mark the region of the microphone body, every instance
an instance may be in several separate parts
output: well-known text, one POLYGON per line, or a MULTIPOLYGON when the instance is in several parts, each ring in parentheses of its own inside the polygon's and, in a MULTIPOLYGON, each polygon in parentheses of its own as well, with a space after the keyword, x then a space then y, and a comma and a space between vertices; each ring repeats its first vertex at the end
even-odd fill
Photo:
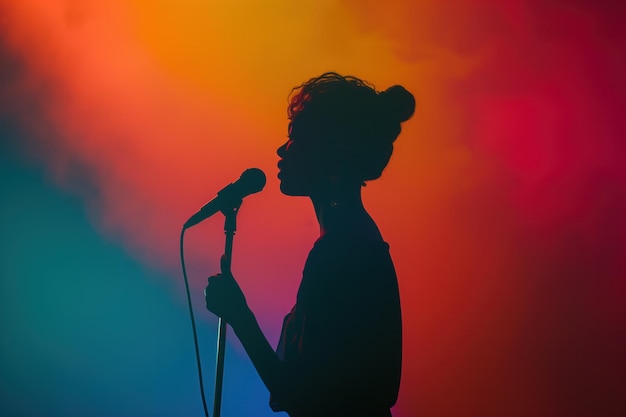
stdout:
POLYGON ((216 197, 207 203, 196 213, 190 217, 184 225, 185 230, 197 224, 216 213, 224 210, 231 209, 241 204, 241 200, 248 195, 261 191, 264 187, 266 182, 266 176, 259 168, 250 168, 243 172, 240 178, 236 181, 228 185, 218 192, 216 197))

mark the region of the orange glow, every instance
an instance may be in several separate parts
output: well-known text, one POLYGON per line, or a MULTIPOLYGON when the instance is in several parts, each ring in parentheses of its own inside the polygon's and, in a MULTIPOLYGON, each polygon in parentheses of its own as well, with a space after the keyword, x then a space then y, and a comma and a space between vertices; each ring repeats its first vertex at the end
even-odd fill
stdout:
MULTIPOLYGON (((5 45, 23 60, 26 71, 3 95, 3 105, 25 95, 35 98, 37 115, 7 108, 32 134, 26 150, 49 170, 59 185, 83 197, 102 233, 120 243, 137 258, 179 279, 177 237, 183 221, 224 185, 235 180, 245 168, 256 166, 268 173, 267 190, 246 200, 240 214, 233 270, 272 340, 276 340, 281 318, 292 307, 305 256, 316 237, 317 226, 308 201, 280 196, 276 175, 276 149, 286 139, 286 99, 292 87, 327 70, 351 74, 373 82, 379 90, 400 83, 416 95, 416 116, 405 124, 387 172, 364 190, 366 202, 391 246, 400 281, 405 327, 405 365, 397 415, 486 416, 566 415, 614 394, 618 372, 609 372, 607 387, 602 393, 589 382, 567 383, 548 366, 577 370, 593 381, 593 362, 606 367, 623 359, 603 353, 612 336, 592 344, 575 329, 591 333, 595 328, 584 320, 586 314, 609 326, 616 317, 612 309, 600 310, 586 296, 585 276, 570 286, 570 276, 582 270, 599 281, 593 297, 606 298, 623 319, 624 257, 626 229, 623 222, 625 170, 622 122, 615 109, 623 109, 623 30, 607 16, 616 12, 596 6, 542 5, 526 1, 435 2, 431 1, 364 2, 358 1, 165 1, 49 2, 44 0, 3 2, 5 45), (81 175, 94 182, 97 192, 92 196, 80 188, 81 175), (576 363, 575 345, 582 344, 583 363, 576 363), (561 386, 587 393, 576 397, 561 386)), ((223 244, 222 220, 215 218, 189 233, 188 250, 195 289, 202 288, 205 276, 216 271, 223 244)))

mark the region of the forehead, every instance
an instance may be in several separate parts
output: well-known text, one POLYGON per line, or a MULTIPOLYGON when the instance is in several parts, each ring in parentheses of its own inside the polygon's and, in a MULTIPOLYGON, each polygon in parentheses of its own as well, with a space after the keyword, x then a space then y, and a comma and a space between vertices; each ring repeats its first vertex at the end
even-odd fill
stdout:
POLYGON ((291 140, 306 138, 311 136, 312 130, 312 126, 309 120, 301 115, 298 115, 288 123, 288 135, 291 140))

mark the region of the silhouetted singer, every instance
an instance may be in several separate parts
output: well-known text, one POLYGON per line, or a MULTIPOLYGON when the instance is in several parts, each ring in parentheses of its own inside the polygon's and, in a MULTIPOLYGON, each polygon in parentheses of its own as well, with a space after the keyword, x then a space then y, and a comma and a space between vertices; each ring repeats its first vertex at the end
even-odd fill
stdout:
POLYGON ((275 352, 264 336, 238 285, 223 261, 221 273, 209 278, 206 293, 206 307, 231 325, 270 393, 270 406, 275 411, 285 411, 292 417, 345 416, 389 417, 397 398, 400 381, 402 353, 402 334, 400 302, 396 275, 387 244, 383 239, 376 224, 364 208, 361 197, 361 188, 367 181, 379 178, 391 157, 394 142, 401 130, 400 124, 412 116, 415 106, 414 97, 404 87, 394 86, 381 92, 356 77, 325 73, 304 83, 292 91, 288 108, 288 141, 277 150, 281 193, 290 196, 305 196, 311 198, 320 227, 320 235, 308 256, 294 307, 284 320, 280 340, 275 352))

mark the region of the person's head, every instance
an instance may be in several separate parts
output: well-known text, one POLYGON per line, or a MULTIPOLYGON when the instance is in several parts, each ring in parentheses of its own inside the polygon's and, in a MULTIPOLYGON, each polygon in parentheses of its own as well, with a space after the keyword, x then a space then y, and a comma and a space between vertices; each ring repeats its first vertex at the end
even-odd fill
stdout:
POLYGON ((359 185, 379 177, 389 160, 393 150, 393 143, 401 131, 400 123, 408 120, 414 112, 415 102, 413 95, 401 86, 393 86, 379 93, 370 84, 355 77, 329 72, 310 80, 293 89, 288 107, 289 127, 289 139, 277 152, 281 159, 279 166, 282 192, 288 195, 310 195, 317 190, 337 181, 347 184, 353 183, 359 185))

